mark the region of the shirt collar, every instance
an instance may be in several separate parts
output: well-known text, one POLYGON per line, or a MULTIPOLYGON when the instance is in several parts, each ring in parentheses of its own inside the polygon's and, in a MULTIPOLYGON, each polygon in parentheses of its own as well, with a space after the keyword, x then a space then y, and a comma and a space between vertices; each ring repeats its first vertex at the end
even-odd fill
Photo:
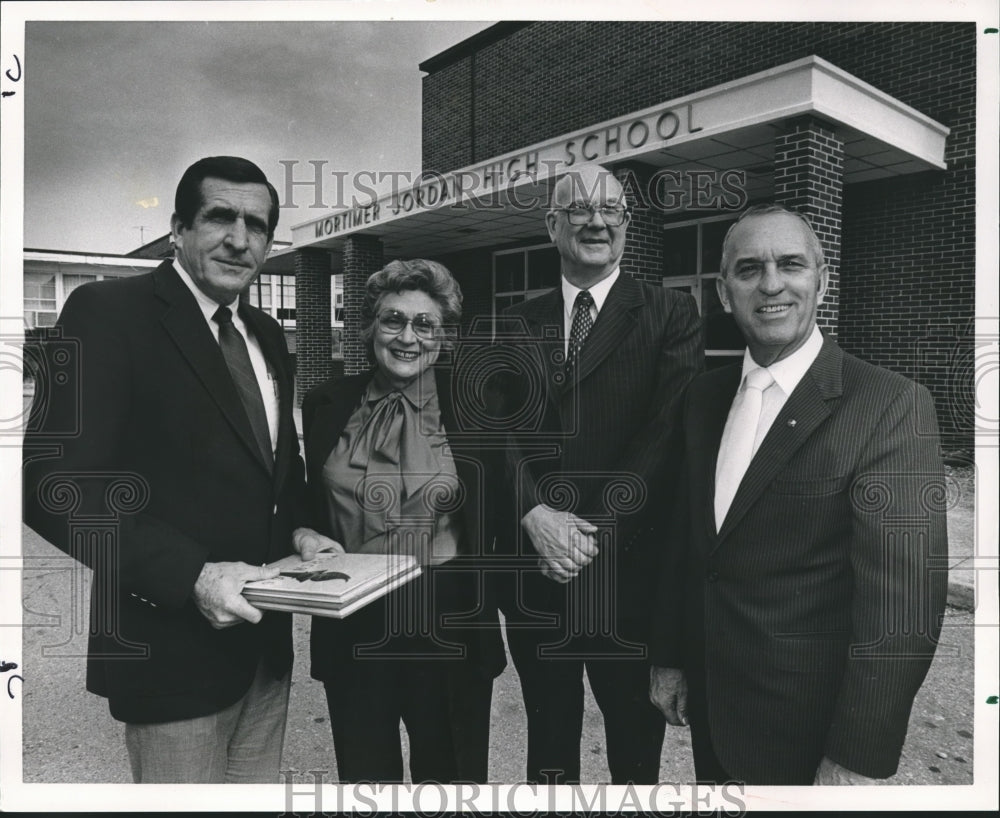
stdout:
MULTIPOLYGON (((823 335, 814 323, 812 332, 804 344, 797 350, 787 357, 773 363, 767 368, 776 383, 786 395, 790 396, 819 354, 823 343, 823 335)), ((744 354, 742 374, 743 378, 750 372, 761 367, 752 357, 748 348, 744 354)))
POLYGON ((388 383, 381 370, 377 370, 375 375, 369 386, 367 394, 367 400, 373 403, 394 392, 401 393, 415 409, 423 409, 436 393, 436 385, 435 374, 433 366, 428 366, 423 373, 408 384, 401 390, 394 387, 388 383))
MULTIPOLYGON (((588 289, 593 298, 595 307, 599 314, 611 288, 619 276, 620 268, 616 266, 612 273, 588 289)), ((576 296, 582 290, 569 282, 563 275, 561 281, 565 317, 571 315, 575 305, 576 296)))
MULTIPOLYGON (((176 258, 171 262, 181 279, 196 298, 197 302, 207 321, 211 324, 214 315, 220 305, 205 294, 195 283, 191 277, 176 258)), ((227 305, 233 315, 234 322, 238 321, 238 311, 239 297, 227 305)))

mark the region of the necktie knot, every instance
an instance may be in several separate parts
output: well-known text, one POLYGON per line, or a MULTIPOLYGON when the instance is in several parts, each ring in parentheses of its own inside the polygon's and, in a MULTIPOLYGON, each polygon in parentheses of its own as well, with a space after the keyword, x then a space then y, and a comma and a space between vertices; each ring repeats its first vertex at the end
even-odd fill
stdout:
POLYGON ((225 325, 232 324, 232 312, 228 307, 220 306, 213 315, 213 320, 221 326, 225 325))
POLYGON ((773 377, 767 368, 761 367, 753 370, 747 373, 746 378, 745 389, 755 389, 762 392, 768 388, 774 381, 773 377))
POLYGON ((588 290, 582 290, 577 295, 575 301, 575 310, 588 309, 594 305, 594 299, 588 290))

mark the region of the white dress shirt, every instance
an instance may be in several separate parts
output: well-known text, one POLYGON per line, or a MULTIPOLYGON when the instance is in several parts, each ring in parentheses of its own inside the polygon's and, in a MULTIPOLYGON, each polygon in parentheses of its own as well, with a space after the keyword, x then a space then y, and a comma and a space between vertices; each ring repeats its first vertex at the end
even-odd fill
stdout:
MULTIPOLYGON (((812 332, 804 344, 789 356, 772 364, 767 368, 775 382, 763 392, 761 412, 753 447, 755 453, 783 407, 794 390, 818 356, 823 343, 823 335, 814 323, 812 332)), ((761 368, 746 349, 744 356, 741 378, 741 384, 749 371, 761 368)))
MULTIPOLYGON (((568 348, 576 297, 582 290, 569 282, 565 277, 561 277, 561 282, 564 305, 564 353, 568 354, 568 348)), ((588 289, 593 299, 594 303, 591 309, 591 318, 595 322, 612 286, 619 276, 619 268, 616 267, 612 273, 588 289)))
MULTIPOLYGON (((239 298, 226 306, 231 310, 233 324, 246 341, 249 355, 260 390, 264 405, 273 452, 276 448, 277 442, 279 411, 279 402, 276 381, 271 377, 264 354, 256 338, 249 331, 238 312, 239 298)), ((184 269, 175 257, 172 264, 182 280, 195 297, 215 340, 219 342, 219 325, 212 319, 220 305, 200 290, 188 273, 184 269)))

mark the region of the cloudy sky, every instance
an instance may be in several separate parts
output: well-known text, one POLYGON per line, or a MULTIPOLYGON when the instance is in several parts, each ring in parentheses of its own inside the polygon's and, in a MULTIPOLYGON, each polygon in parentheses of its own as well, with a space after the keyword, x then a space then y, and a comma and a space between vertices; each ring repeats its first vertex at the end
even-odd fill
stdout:
MULTIPOLYGON (((296 179, 312 179, 310 160, 326 160, 324 171, 392 170, 419 171, 421 79, 418 63, 488 26, 489 22, 28 22, 25 27, 25 156, 24 247, 122 254, 168 231, 175 186, 183 170, 199 157, 221 153, 247 156, 261 166, 284 198, 285 160, 297 160, 296 179)), ((294 198, 299 210, 283 209, 277 239, 289 239, 289 226, 307 219, 312 193, 299 187, 294 198)), ((337 186, 331 173, 323 196, 327 203, 336 198, 337 186)))

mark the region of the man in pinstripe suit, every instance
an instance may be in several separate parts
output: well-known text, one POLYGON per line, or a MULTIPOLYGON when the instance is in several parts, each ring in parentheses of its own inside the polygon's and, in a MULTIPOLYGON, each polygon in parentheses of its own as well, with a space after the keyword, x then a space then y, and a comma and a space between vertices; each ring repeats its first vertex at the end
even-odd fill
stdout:
POLYGON ((651 528, 677 473, 667 453, 680 450, 677 425, 681 393, 703 363, 700 323, 693 299, 686 294, 641 283, 619 268, 630 218, 622 185, 605 168, 574 168, 556 184, 545 224, 561 258, 561 286, 510 309, 498 329, 509 342, 506 361, 525 365, 504 391, 511 405, 507 418, 531 417, 511 439, 507 452, 513 507, 507 517, 513 529, 497 545, 520 558, 523 566, 500 595, 509 649, 521 682, 528 718, 527 780, 540 783, 579 782, 584 668, 604 720, 612 782, 656 783, 666 723, 648 699, 647 633, 657 565, 664 538, 651 528))
POLYGON ((927 390, 903 377, 851 357, 818 331, 815 316, 829 281, 821 245, 805 217, 776 205, 758 205, 745 212, 724 239, 719 294, 726 311, 732 313, 749 345, 742 365, 710 372, 692 382, 684 404, 686 513, 674 532, 671 558, 664 562, 652 644, 651 697, 671 724, 691 724, 697 779, 780 785, 864 783, 896 773, 912 702, 932 660, 945 601, 946 574, 933 564, 948 553, 943 480, 934 406, 927 390))

